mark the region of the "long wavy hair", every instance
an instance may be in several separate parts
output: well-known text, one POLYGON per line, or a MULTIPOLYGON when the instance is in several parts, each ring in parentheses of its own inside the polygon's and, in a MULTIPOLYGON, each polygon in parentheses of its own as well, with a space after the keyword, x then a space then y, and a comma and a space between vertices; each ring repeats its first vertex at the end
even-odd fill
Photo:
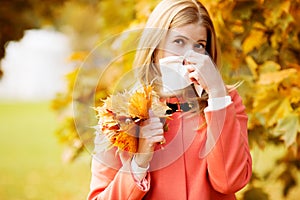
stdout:
MULTIPOLYGON (((212 21, 206 8, 197 0, 162 0, 155 8, 149 17, 140 39, 133 65, 137 68, 139 81, 144 84, 152 84, 159 94, 161 87, 161 74, 158 63, 158 56, 157 56, 159 45, 165 39, 169 29, 175 28, 191 24, 197 24, 206 28, 207 32, 207 40, 206 51, 217 66, 220 66, 220 51, 217 44, 217 40, 215 30, 212 21)), ((199 101, 202 112, 207 103, 208 94, 203 94, 199 101)))

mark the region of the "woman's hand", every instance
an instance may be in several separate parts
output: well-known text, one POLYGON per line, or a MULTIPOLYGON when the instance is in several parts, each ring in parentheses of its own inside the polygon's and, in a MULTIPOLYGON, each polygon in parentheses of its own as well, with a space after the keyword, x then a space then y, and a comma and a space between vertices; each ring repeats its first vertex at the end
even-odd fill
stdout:
POLYGON ((147 167, 153 156, 154 150, 156 144, 161 142, 165 142, 163 127, 163 125, 158 117, 154 116, 153 112, 150 110, 149 112, 150 118, 142 123, 139 134, 139 141, 138 152, 135 156, 135 162, 141 167, 147 167))
POLYGON ((219 72, 211 59, 208 55, 200 54, 193 51, 190 51, 186 53, 184 61, 184 65, 186 66, 189 73, 189 77, 191 81, 195 84, 201 85, 202 88, 208 92, 209 98, 212 98, 223 97, 227 94, 225 86, 221 76, 219 72))

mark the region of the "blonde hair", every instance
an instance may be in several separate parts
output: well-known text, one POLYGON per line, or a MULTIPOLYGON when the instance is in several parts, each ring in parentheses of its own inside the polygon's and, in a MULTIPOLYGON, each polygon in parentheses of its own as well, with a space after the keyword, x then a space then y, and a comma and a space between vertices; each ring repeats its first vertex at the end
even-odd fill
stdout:
POLYGON ((212 21, 205 7, 197 0, 163 0, 155 8, 148 19, 141 37, 137 50, 133 66, 138 68, 138 76, 141 82, 141 83, 148 84, 153 83, 158 89, 161 84, 161 74, 159 68, 155 63, 157 49, 160 43, 166 36, 169 29, 178 27, 193 23, 197 23, 200 25, 205 27, 207 31, 207 46, 206 50, 214 62, 219 66, 220 62, 219 53, 215 31, 212 21))

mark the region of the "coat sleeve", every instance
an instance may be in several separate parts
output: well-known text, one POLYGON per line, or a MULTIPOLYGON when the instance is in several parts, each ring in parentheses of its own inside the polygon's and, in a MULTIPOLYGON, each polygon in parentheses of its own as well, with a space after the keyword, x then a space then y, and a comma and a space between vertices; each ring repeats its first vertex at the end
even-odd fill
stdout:
MULTIPOLYGON (((145 179, 139 182, 135 180, 134 176, 131 171, 130 159, 117 167, 114 164, 114 167, 110 166, 105 162, 104 163, 95 157, 93 157, 91 169, 92 174, 90 186, 90 191, 87 198, 89 200, 96 200, 117 199, 124 200, 122 199, 139 200, 143 198, 143 197, 149 189, 150 179, 150 175, 148 174, 145 179)), ((112 157, 116 159, 115 155, 112 157)))
POLYGON ((208 134, 212 134, 216 141, 215 145, 211 151, 207 156, 207 163, 209 179, 214 189, 224 194, 235 193, 246 185, 250 180, 252 172, 252 161, 249 149, 248 141, 247 124, 248 118, 245 112, 245 107, 242 103, 242 100, 236 91, 232 91, 230 95, 233 103, 226 107, 226 108, 214 111, 206 112, 205 115, 207 123, 208 134))

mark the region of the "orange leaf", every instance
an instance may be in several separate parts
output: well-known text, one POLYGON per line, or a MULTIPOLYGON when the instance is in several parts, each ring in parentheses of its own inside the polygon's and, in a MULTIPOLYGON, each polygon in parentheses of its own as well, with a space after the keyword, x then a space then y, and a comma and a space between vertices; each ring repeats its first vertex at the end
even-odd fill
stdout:
POLYGON ((130 135, 124 131, 120 131, 119 134, 118 134, 112 138, 111 142, 114 143, 112 144, 122 150, 134 153, 137 151, 137 138, 133 136, 130 135))
POLYGON ((152 96, 151 91, 152 93, 152 87, 150 86, 146 87, 145 85, 144 87, 144 91, 142 92, 136 91, 131 97, 129 101, 129 113, 132 118, 139 118, 140 120, 144 120, 149 118, 149 113, 148 113, 151 106, 152 100, 152 96))

